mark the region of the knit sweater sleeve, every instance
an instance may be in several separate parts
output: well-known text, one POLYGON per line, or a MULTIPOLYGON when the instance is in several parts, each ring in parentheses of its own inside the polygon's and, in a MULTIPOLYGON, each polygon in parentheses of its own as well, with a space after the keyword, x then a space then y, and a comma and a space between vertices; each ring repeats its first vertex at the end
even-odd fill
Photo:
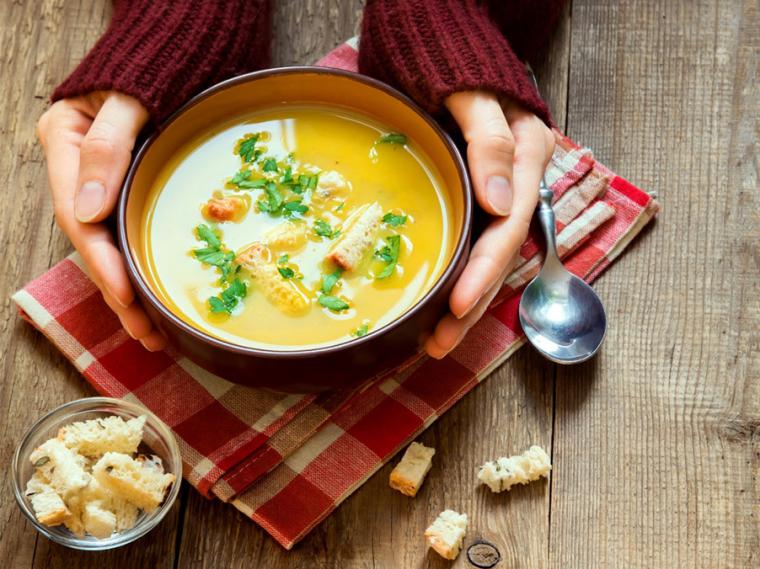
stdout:
POLYGON ((445 98, 454 92, 466 90, 488 90, 510 98, 534 113, 547 123, 551 122, 549 110, 538 94, 522 63, 515 54, 485 4, 476 0, 368 0, 364 14, 359 53, 359 67, 362 72, 376 77, 400 89, 431 113, 440 112, 445 98))
POLYGON ((155 123, 160 123, 193 95, 215 82, 243 72, 269 66, 271 29, 269 0, 227 0, 223 2, 199 2, 192 0, 115 0, 112 20, 106 32, 71 74, 53 93, 53 100, 77 96, 100 90, 115 90, 135 97, 146 107, 155 123))

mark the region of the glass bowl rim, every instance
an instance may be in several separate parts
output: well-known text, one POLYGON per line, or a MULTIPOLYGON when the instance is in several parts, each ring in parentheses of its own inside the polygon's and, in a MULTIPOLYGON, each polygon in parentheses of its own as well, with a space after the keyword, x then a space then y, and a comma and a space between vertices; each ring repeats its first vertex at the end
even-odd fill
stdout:
POLYGON ((38 532, 56 543, 74 549, 90 551, 100 551, 116 548, 132 542, 147 534, 162 521, 178 497, 182 480, 183 461, 176 438, 169 427, 151 411, 143 405, 120 399, 102 396, 82 398, 67 402, 54 408, 41 416, 28 428, 14 452, 12 460, 12 482, 15 499, 21 511, 38 532), (19 480, 20 472, 21 454, 29 445, 34 435, 38 433, 45 423, 57 415, 63 415, 55 420, 62 422, 66 420, 66 411, 77 406, 89 407, 91 411, 97 411, 99 407, 109 406, 126 410, 138 415, 146 415, 147 421, 166 445, 172 462, 179 465, 179 470, 170 471, 177 476, 166 497, 155 514, 132 528, 114 534, 110 537, 94 541, 88 538, 66 537, 60 535, 38 521, 26 499, 19 480))

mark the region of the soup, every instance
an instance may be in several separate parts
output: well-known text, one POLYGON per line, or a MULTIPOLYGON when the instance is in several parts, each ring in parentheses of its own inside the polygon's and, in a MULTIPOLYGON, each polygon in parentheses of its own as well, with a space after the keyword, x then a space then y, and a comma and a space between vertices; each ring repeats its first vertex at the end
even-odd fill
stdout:
POLYGON ((295 350, 335 344, 375 331, 407 312, 435 284, 452 255, 455 228, 446 187, 429 159, 402 133, 391 132, 371 119, 342 109, 313 106, 290 106, 260 112, 188 141, 158 175, 148 195, 142 225, 146 278, 162 302, 175 314, 202 332, 239 345, 278 350, 295 350))

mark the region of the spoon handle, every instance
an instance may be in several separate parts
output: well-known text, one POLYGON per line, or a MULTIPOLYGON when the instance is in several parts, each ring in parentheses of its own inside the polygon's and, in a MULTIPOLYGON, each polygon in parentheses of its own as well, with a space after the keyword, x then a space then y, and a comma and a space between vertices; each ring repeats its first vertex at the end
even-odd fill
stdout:
POLYGON ((556 246, 556 236, 555 215, 551 204, 553 196, 553 192, 547 187, 543 179, 540 181, 538 216, 544 233, 547 247, 546 256, 546 262, 553 261, 559 262, 556 246))

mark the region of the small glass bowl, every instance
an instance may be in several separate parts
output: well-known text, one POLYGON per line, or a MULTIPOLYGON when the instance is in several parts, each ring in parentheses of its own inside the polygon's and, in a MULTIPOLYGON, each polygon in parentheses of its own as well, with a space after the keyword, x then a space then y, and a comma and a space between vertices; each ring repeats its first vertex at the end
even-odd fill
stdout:
POLYGON ((176 440, 168 427, 152 413, 143 407, 126 401, 104 397, 91 397, 70 402, 56 408, 39 419, 26 434, 15 452, 12 463, 14 495, 19 506, 26 517, 40 533, 55 542, 74 549, 96 551, 111 549, 124 545, 138 539, 157 526, 171 508, 179 493, 182 477, 182 460, 176 440), (147 416, 141 449, 146 446, 150 453, 160 457, 166 472, 174 474, 176 478, 161 506, 150 514, 141 511, 133 528, 115 533, 104 539, 89 536, 79 537, 70 532, 64 525, 46 526, 37 521, 29 499, 25 494, 26 484, 36 470, 29 457, 33 450, 47 440, 56 437, 59 428, 70 423, 103 417, 116 414, 126 420, 143 415, 147 416))

